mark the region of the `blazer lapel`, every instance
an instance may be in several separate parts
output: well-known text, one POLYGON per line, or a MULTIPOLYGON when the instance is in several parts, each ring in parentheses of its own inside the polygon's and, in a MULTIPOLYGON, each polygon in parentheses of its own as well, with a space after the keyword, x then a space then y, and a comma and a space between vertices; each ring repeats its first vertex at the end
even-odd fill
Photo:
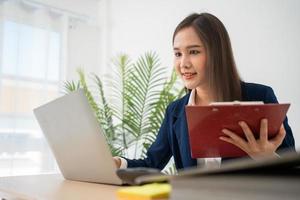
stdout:
POLYGON ((178 104, 175 108, 173 115, 174 122, 173 127, 173 132, 175 133, 181 156, 181 159, 184 167, 186 167, 195 166, 197 163, 196 159, 191 158, 191 155, 189 141, 188 129, 187 124, 185 112, 185 106, 187 105, 190 94, 187 94, 178 104))
POLYGON ((182 144, 182 140, 183 138, 188 136, 187 133, 187 128, 185 112, 185 106, 187 105, 190 94, 188 94, 181 100, 183 101, 178 102, 178 103, 173 112, 173 120, 174 118, 173 127, 173 131, 175 134, 178 141, 179 146, 183 145, 182 144))

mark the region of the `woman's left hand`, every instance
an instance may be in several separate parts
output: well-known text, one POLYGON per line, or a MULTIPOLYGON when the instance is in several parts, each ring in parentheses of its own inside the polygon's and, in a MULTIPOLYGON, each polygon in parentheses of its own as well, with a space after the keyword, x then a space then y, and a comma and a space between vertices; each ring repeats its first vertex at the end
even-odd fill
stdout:
POLYGON ((247 124, 248 123, 246 123, 242 121, 238 123, 241 127, 246 137, 246 140, 242 138, 235 133, 227 129, 223 129, 222 131, 227 137, 221 136, 220 139, 227 142, 232 144, 238 147, 247 153, 251 158, 256 160, 265 158, 278 156, 276 153, 277 148, 279 147, 282 142, 284 138, 286 133, 283 124, 281 126, 277 135, 273 138, 269 140, 268 139, 268 120, 266 119, 262 119, 260 125, 260 134, 258 139, 255 139, 255 138, 251 130, 247 124))

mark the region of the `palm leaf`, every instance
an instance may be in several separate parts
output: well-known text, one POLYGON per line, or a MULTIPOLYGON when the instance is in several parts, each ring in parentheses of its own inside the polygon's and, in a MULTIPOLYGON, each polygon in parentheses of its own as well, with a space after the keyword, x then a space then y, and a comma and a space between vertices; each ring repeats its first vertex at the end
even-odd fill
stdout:
MULTIPOLYGON (((160 93, 158 99, 154 105, 154 108, 151 113, 149 117, 149 122, 147 128, 146 126, 148 134, 145 134, 143 140, 143 145, 144 147, 148 147, 155 141, 157 133, 158 133, 159 129, 164 118, 164 116, 167 106, 173 101, 178 98, 178 93, 176 88, 175 90, 175 88, 177 81, 177 77, 175 71, 173 70, 172 74, 169 80, 167 80, 164 84, 163 88, 160 93)), ((145 157, 146 155, 147 148, 144 148, 142 153, 142 157, 145 157)))
MULTIPOLYGON (((128 94, 126 95, 128 104, 128 111, 126 117, 131 120, 124 120, 125 125, 128 129, 129 132, 133 135, 135 140, 138 141, 145 134, 147 134, 147 128, 146 130, 149 115, 154 108, 155 102, 159 96, 159 91, 160 91, 164 81, 163 77, 164 77, 166 70, 161 68, 159 62, 158 56, 154 53, 149 52, 140 57, 134 65, 134 70, 129 80, 130 84, 127 84, 128 88, 128 94)), ((139 148, 138 146, 138 142, 136 142, 134 157, 138 157, 137 152, 139 148)))
POLYGON ((90 105, 95 112, 96 117, 99 122, 100 122, 104 119, 101 118, 101 110, 99 106, 97 104, 93 96, 92 95, 91 91, 90 91, 86 82, 85 74, 83 70, 82 69, 78 69, 77 72, 79 74, 79 78, 80 84, 83 89, 88 100, 90 105))
POLYGON ((100 123, 105 131, 106 137, 113 156, 118 156, 122 155, 123 148, 122 146, 118 146, 115 142, 116 141, 118 136, 116 134, 115 128, 113 122, 113 112, 110 106, 107 101, 104 93, 103 86, 102 82, 98 76, 94 74, 93 77, 98 89, 99 95, 99 100, 100 116, 101 121, 100 123))
POLYGON ((78 81, 74 82, 76 81, 66 81, 63 85, 63 93, 67 94, 68 93, 78 90, 80 87, 80 82, 78 81))
POLYGON ((162 172, 168 175, 176 175, 177 174, 177 170, 174 162, 173 162, 169 165, 167 166, 170 166, 164 169, 163 170, 162 172))
POLYGON ((128 157, 128 153, 133 149, 133 157, 136 158, 144 157, 146 151, 156 138, 156 135, 164 117, 165 110, 168 104, 184 94, 184 90, 178 90, 176 76, 174 72, 169 80, 165 81, 166 68, 161 67, 157 53, 149 52, 138 58, 137 62, 131 62, 128 56, 124 54, 119 55, 114 59, 109 76, 103 83, 97 75, 93 74, 93 80, 97 88, 97 92, 91 90, 92 86, 87 86, 86 78, 83 70, 80 69, 77 71, 79 75, 79 81, 75 82, 73 81, 65 82, 64 87, 66 92, 76 91, 79 87, 83 88, 90 104, 94 111, 97 118, 103 129, 110 148, 113 155, 122 155, 128 157), (109 95, 105 96, 106 88, 109 95))
POLYGON ((127 141, 128 139, 127 135, 129 135, 127 130, 123 121, 126 117, 127 113, 128 104, 126 96, 128 95, 128 89, 129 89, 127 85, 131 76, 132 66, 131 62, 128 56, 124 54, 117 56, 117 58, 113 60, 112 72, 110 76, 114 76, 108 80, 108 87, 111 92, 111 97, 110 99, 112 111, 114 116, 119 122, 115 127, 116 132, 119 137, 118 138, 119 142, 121 142, 124 149, 123 155, 127 156, 127 150, 130 144, 130 141, 127 141))

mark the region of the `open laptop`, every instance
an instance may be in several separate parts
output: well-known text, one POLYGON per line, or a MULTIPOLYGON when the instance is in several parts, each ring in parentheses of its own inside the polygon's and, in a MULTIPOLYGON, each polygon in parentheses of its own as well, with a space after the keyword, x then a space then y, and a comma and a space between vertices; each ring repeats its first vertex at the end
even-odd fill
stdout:
POLYGON ((116 174, 117 167, 116 167, 114 162, 103 132, 93 113, 83 90, 81 89, 57 99, 38 108, 34 109, 34 113, 56 159, 58 165, 63 175, 67 179, 72 180, 121 185, 122 181, 116 174))

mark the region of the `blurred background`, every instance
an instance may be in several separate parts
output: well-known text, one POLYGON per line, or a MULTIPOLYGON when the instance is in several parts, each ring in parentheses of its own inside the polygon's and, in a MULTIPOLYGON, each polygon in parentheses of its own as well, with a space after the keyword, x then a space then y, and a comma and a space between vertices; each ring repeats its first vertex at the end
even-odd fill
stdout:
POLYGON ((143 0, 0 0, 0 176, 27 174, 50 173, 58 170, 52 154, 32 113, 32 109, 62 95, 62 85, 63 81, 78 79, 76 70, 80 67, 87 73, 94 73, 101 77, 105 77, 110 72, 111 58, 121 53, 125 53, 134 59, 148 51, 154 51, 158 53, 162 65, 166 67, 171 73, 173 60, 172 42, 172 35, 176 26, 184 17, 194 12, 209 12, 215 15, 223 22, 229 33, 237 66, 243 79, 248 82, 255 82, 272 86, 280 102, 284 103, 289 102, 291 106, 288 113, 289 123, 292 128, 296 142, 296 149, 300 149, 300 126, 297 122, 300 112, 300 94, 299 90, 300 80, 300 52, 298 48, 300 44, 300 1, 295 0, 143 0))

